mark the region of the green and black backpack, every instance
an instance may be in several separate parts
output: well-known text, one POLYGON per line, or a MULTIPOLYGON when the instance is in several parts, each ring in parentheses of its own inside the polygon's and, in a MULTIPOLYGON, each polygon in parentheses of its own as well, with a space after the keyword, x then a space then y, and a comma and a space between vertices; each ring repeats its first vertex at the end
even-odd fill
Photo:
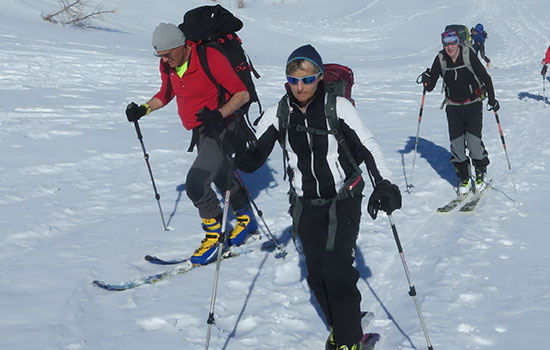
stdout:
POLYGON ((472 48, 473 44, 469 29, 466 25, 456 24, 452 24, 445 27, 445 31, 456 31, 458 35, 460 43, 464 45, 466 45, 472 48))

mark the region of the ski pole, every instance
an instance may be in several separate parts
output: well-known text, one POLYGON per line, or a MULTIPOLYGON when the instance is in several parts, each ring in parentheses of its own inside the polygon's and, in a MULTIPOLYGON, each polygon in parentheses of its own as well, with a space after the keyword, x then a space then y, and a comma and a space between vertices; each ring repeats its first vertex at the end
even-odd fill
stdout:
POLYGON ((543 100, 544 108, 546 108, 547 100, 545 90, 545 83, 546 79, 544 74, 543 77, 543 100))
MULTIPOLYGON (((410 188, 414 187, 413 181, 414 177, 415 161, 417 153, 418 144, 419 138, 420 125, 421 125, 423 111, 425 98, 426 94, 426 88, 427 87, 423 86, 423 90, 420 108, 416 135, 414 153, 413 160, 411 174, 411 183, 406 187, 410 188)), ((418 81, 420 79, 422 75, 420 75, 417 79, 416 83, 422 83, 418 81)))
POLYGON ((144 156, 145 161, 147 165, 155 195, 160 213, 162 221, 164 231, 169 231, 166 225, 163 213, 160 202, 160 196, 157 189, 154 179, 149 161, 149 155, 146 151, 145 146, 143 141, 143 137, 137 119, 134 124, 137 134, 138 139, 139 139, 144 156))
POLYGON ((421 310, 420 305, 417 299, 415 286, 412 284, 410 273, 407 265, 402 247, 396 227, 391 214, 387 214, 397 246, 409 285, 409 295, 413 298, 420 321, 421 325, 429 350, 433 350, 433 347, 431 343, 421 310))
POLYGON ((516 197, 516 202, 519 203, 519 199, 516 185, 512 171, 512 169, 508 154, 505 140, 498 113, 494 110, 488 106, 488 111, 493 110, 496 120, 501 140, 507 161, 509 171, 514 189, 514 190, 516 197))
POLYGON ((222 226, 221 237, 216 244, 218 248, 216 266, 214 281, 214 284, 212 292, 210 309, 209 314, 207 321, 208 326, 205 349, 208 350, 209 348, 210 339, 212 326, 215 322, 214 314, 214 310, 217 293, 217 289, 218 285, 220 270, 223 253, 222 254, 223 249, 226 245, 226 227, 228 214, 229 202, 231 192, 229 186, 229 180, 227 183, 227 188, 225 192, 224 209, 223 208, 222 226), (222 245, 220 248, 220 242, 221 241, 222 245))
POLYGON ((252 197, 250 193, 244 183, 238 171, 235 171, 235 175, 241 186, 245 192, 249 200, 255 209, 257 214, 261 219, 265 228, 268 233, 268 237, 276 246, 276 251, 275 256, 279 258, 282 257, 283 259, 286 255, 285 246, 279 242, 274 236, 268 226, 263 216, 263 211, 259 209, 252 197))
POLYGON ((231 195, 230 185, 233 178, 234 154, 231 155, 225 152, 222 141, 217 133, 213 132, 211 134, 229 163, 229 167, 225 187, 226 187, 222 220, 222 226, 221 235, 216 244, 218 247, 214 284, 212 291, 210 310, 207 321, 208 326, 205 346, 205 350, 208 350, 210 341, 212 325, 215 323, 214 312, 218 284, 221 264, 221 261, 223 257, 223 249, 227 246, 226 237, 226 228, 228 215, 230 195, 231 195), (222 245, 220 248, 220 241, 222 245))

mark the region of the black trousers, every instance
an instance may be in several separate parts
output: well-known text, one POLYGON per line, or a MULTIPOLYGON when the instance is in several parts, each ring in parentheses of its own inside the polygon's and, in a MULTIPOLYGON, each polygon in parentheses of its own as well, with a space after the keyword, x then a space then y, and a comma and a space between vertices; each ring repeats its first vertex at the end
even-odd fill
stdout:
POLYGON ((480 44, 476 51, 476 55, 478 52, 480 53, 483 60, 487 63, 489 63, 491 60, 486 56, 485 52, 485 48, 484 44, 480 44))
POLYGON ((328 231, 330 205, 316 206, 304 204, 303 210, 298 230, 306 260, 308 274, 307 281, 317 300, 325 316, 327 322, 333 329, 333 334, 337 344, 346 345, 351 345, 359 342, 362 336, 360 303, 361 295, 357 287, 359 273, 353 266, 355 255, 356 241, 359 229, 361 214, 361 197, 357 197, 336 201, 337 227, 334 251, 325 251, 328 231))

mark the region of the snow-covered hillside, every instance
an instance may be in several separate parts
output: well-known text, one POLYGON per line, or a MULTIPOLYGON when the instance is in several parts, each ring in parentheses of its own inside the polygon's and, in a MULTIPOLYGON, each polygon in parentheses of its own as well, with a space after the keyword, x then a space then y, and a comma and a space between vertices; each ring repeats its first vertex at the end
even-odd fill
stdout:
MULTIPOLYGON (((550 105, 544 102, 540 62, 550 41, 550 2, 543 0, 410 1, 348 0, 245 0, 246 8, 238 9, 234 0, 219 1, 245 22, 241 36, 257 70, 263 75, 256 83, 264 107, 276 103, 283 93, 284 67, 288 54, 299 45, 312 42, 327 62, 339 62, 352 67, 357 78, 353 93, 358 109, 384 151, 393 181, 403 190, 403 208, 393 214, 434 349, 548 349, 550 344, 544 333, 550 323, 550 271, 546 257, 549 249, 547 199, 550 195, 550 153, 550 105), (426 97, 414 174, 414 192, 406 193, 406 182, 410 180, 421 93, 415 79, 433 60, 440 47, 439 36, 446 24, 461 23, 471 26, 481 21, 489 34, 487 53, 494 63, 490 72, 502 107, 499 113, 512 168, 510 172, 493 113, 485 112, 483 137, 491 159, 488 175, 495 184, 473 214, 436 214, 435 209, 454 197, 455 176, 451 166, 444 112, 440 110, 439 86, 426 97)), ((166 270, 142 260, 146 253, 171 258, 189 256, 203 236, 197 213, 185 194, 185 177, 194 156, 186 152, 192 134, 181 127, 174 103, 139 122, 170 232, 164 231, 143 155, 134 127, 126 121, 124 110, 129 101, 144 102, 159 88, 158 59, 152 55, 151 34, 160 21, 178 23, 187 10, 213 1, 140 0, 103 2, 117 11, 96 22, 92 31, 47 24, 40 16, 58 9, 57 0, 0 0, 0 148, 0 349, 203 349, 214 273, 214 264, 165 281, 122 292, 107 292, 92 285, 91 280, 124 281, 166 270)), ((242 176, 274 235, 288 246, 285 260, 262 250, 222 262, 211 349, 322 349, 328 332, 307 285, 305 265, 288 234, 287 185, 283 180, 281 151, 275 150, 266 165, 255 174, 242 176)), ((358 242, 357 264, 363 308, 377 314, 368 330, 382 334, 376 349, 427 349, 425 340, 388 220, 383 214, 374 222, 365 212, 358 242)))

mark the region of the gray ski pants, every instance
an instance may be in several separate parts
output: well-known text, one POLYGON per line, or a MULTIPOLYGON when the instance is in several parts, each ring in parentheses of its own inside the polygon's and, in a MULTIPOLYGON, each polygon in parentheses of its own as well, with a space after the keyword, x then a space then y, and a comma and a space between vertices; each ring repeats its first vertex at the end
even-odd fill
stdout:
POLYGON ((446 108, 451 151, 452 155, 451 160, 460 179, 464 179, 470 177, 470 159, 465 151, 467 149, 472 160, 474 167, 480 169, 485 169, 490 162, 488 157, 488 153, 482 141, 482 124, 483 120, 482 105, 482 101, 470 104, 457 106, 449 105, 446 108))
MULTIPOLYGON (((234 172, 226 156, 223 152, 217 140, 205 132, 202 126, 198 126, 194 132, 198 134, 196 140, 197 150, 197 155, 187 175, 186 184, 186 193, 198 210, 200 217, 205 219, 220 218, 223 212, 218 198, 211 185, 213 182, 218 190, 223 193, 228 186, 231 191, 230 203, 233 210, 238 210, 244 207, 248 202, 246 194, 234 176, 229 174, 229 172, 234 172)), ((238 123, 232 122, 219 135, 219 139, 223 141, 228 129, 236 128, 238 123)))

